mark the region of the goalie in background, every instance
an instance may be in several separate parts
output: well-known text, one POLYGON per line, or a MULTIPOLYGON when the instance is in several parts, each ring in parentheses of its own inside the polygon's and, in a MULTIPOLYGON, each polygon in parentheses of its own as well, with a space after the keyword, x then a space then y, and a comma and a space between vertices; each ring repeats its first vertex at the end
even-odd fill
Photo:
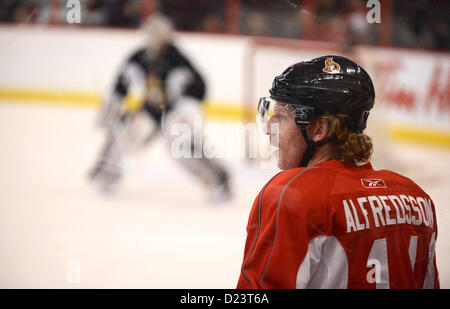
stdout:
POLYGON ((200 180, 208 190, 212 201, 225 200, 231 197, 228 172, 217 160, 205 157, 202 144, 203 138, 195 135, 194 119, 202 114, 202 104, 206 88, 203 78, 190 62, 172 43, 173 26, 170 20, 158 12, 149 17, 142 27, 147 37, 147 45, 133 53, 127 60, 119 74, 111 94, 102 107, 97 122, 100 127, 106 130, 106 142, 98 160, 90 174, 90 178, 103 192, 110 192, 115 190, 124 173, 124 158, 134 153, 151 142, 156 135, 161 134, 170 146, 175 141, 179 142, 180 136, 174 136, 169 133, 175 125, 187 125, 194 134, 183 134, 181 138, 187 138, 182 145, 190 145, 190 155, 175 159, 187 170, 200 180), (142 94, 132 97, 132 93, 142 94))

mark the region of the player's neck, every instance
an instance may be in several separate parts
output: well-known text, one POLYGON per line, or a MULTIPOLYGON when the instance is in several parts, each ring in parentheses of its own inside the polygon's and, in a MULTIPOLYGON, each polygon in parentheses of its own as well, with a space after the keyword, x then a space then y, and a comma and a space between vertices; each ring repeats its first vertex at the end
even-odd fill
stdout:
POLYGON ((333 154, 331 150, 331 145, 327 144, 323 146, 317 147, 314 155, 309 162, 307 166, 309 167, 314 166, 322 162, 337 159, 333 154))

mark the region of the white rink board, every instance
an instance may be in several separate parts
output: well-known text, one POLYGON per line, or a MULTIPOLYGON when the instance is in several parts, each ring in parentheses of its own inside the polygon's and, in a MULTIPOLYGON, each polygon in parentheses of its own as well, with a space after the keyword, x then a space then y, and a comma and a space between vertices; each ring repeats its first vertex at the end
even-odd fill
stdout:
MULTIPOLYGON (((137 47, 145 44, 145 36, 139 31, 93 28, 9 26, 0 25, 0 98, 7 100, 17 99, 18 93, 24 96, 37 93, 44 96, 61 92, 69 96, 87 94, 96 97, 88 103, 96 104, 101 95, 106 95, 112 86, 120 66, 137 47)), ((267 95, 274 77, 284 71, 286 67, 294 63, 327 54, 343 54, 333 45, 307 41, 263 39, 250 36, 220 35, 177 32, 174 41, 203 75, 208 87, 206 97, 212 104, 239 112, 245 104, 252 112, 261 96, 267 95)), ((450 53, 358 46, 348 56, 365 67, 373 79, 376 89, 376 108, 382 105, 386 109, 380 122, 396 125, 400 124, 419 129, 428 128, 445 134, 447 143, 450 130, 450 115, 448 91, 448 81, 450 69, 450 53)))
MULTIPOLYGON (((97 94, 106 94, 112 86, 120 67, 137 48, 144 46, 146 37, 140 31, 126 30, 85 29, 81 28, 59 27, 49 28, 45 27, 13 26, 0 25, 0 87, 38 90, 47 91, 54 91, 91 92, 97 94)), ((247 39, 237 36, 220 36, 189 33, 177 33, 175 37, 175 43, 190 60, 204 77, 208 87, 206 95, 208 99, 223 101, 231 105, 241 104, 243 100, 244 86, 244 52, 249 44, 247 39)))
MULTIPOLYGON (((113 198, 105 198, 92 191, 86 180, 86 175, 99 148, 102 136, 93 126, 94 109, 87 108, 0 104, 0 151, 2 158, 0 162, 0 253, 0 288, 235 288, 240 270, 246 233, 245 229, 251 204, 262 186, 276 172, 245 164, 235 160, 228 160, 227 165, 231 168, 236 196, 232 202, 215 207, 205 203, 203 190, 169 158, 160 141, 148 148, 136 161, 119 194, 113 198), (71 283, 73 267, 78 264, 80 268, 80 283, 71 283)), ((442 288, 450 288, 450 212, 448 208, 450 176, 449 152, 438 150, 417 148, 405 145, 384 145, 391 151, 378 153, 376 144, 373 167, 393 169, 413 179, 430 194, 436 204, 438 225, 437 258, 442 288)))

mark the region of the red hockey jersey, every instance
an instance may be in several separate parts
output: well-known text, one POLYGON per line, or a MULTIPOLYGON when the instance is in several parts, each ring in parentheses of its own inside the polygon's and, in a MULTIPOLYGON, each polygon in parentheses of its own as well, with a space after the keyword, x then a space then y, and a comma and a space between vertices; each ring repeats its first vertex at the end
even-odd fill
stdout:
POLYGON ((264 187, 256 198, 249 217, 244 257, 237 288, 439 288, 438 272, 436 267, 435 248, 437 233, 435 209, 431 198, 416 184, 408 178, 387 170, 375 171, 370 163, 357 167, 332 159, 309 168, 296 168, 278 174, 264 187))

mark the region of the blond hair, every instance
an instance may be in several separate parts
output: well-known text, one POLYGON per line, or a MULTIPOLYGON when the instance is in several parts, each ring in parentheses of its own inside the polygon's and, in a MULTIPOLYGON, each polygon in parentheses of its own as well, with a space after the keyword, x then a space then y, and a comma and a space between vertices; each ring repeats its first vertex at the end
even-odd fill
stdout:
POLYGON ((373 146, 371 138, 367 135, 363 133, 356 133, 350 130, 346 123, 347 115, 339 114, 332 115, 330 114, 324 114, 323 117, 329 121, 329 131, 328 136, 335 137, 330 143, 332 146, 334 157, 338 160, 343 161, 350 164, 357 165, 360 163, 365 163, 369 161, 373 151, 373 146))

